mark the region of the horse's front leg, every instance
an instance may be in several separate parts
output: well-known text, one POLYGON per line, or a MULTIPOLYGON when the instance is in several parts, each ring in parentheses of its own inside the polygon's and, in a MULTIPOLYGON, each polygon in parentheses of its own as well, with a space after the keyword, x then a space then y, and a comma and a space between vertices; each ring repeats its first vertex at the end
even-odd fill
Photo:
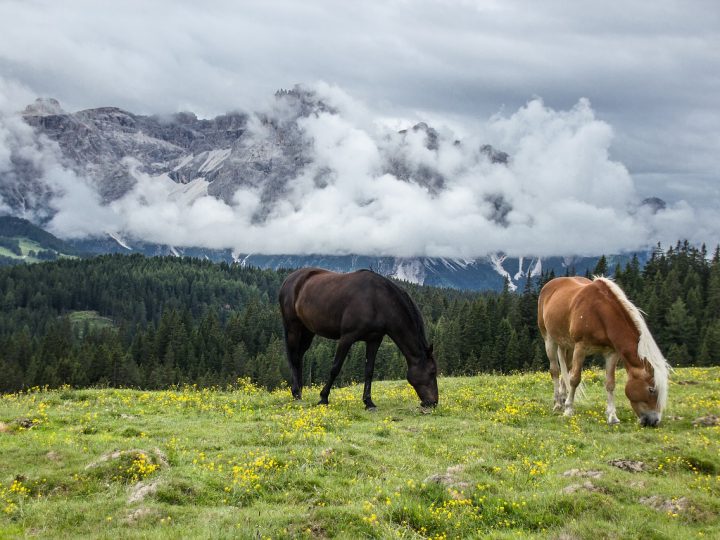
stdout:
POLYGON ((366 341, 366 348, 365 381, 363 395, 363 402, 367 410, 375 410, 376 407, 371 398, 371 388, 375 362, 377 353, 382 340, 382 339, 375 341, 366 341))
POLYGON ((576 390, 581 381, 581 373, 585 357, 585 351, 583 345, 579 343, 576 343, 573 351, 572 362, 572 366, 569 372, 569 378, 570 386, 565 403, 565 407, 564 416, 572 416, 574 412, 574 402, 576 390))
POLYGON ((610 425, 618 424, 620 422, 616 414, 616 409, 614 400, 615 378, 616 368, 619 358, 617 353, 613 352, 605 356, 606 368, 605 386, 607 394, 607 406, 606 411, 607 423, 610 425))
POLYGON ((317 405, 326 405, 330 402, 328 400, 331 387, 340 371, 351 346, 355 341, 354 337, 344 336, 339 340, 329 378, 326 384, 320 392, 320 400, 317 405))

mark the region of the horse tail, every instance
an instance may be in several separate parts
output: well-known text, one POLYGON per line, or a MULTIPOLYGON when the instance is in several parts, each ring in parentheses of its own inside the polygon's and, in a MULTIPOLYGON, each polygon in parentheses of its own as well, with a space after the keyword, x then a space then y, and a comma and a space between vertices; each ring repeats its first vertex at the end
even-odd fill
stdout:
POLYGON ((593 280, 603 282, 617 299, 627 313, 639 332, 639 340, 637 350, 638 356, 648 362, 653 367, 655 385, 658 395, 658 408, 662 412, 667 403, 669 380, 669 374, 672 368, 663 355, 652 336, 641 312, 627 297, 620 287, 613 281, 607 278, 595 276, 593 280))

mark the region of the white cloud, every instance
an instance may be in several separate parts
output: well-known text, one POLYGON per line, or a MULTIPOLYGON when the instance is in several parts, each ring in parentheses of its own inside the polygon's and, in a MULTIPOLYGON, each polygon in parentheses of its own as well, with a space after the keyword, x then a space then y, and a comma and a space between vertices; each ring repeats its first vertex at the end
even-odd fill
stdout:
MULTIPOLYGON (((716 75, 720 70, 720 6, 713 0, 614 3, 550 1, 537 4, 516 0, 495 1, 451 0, 370 0, 360 3, 314 0, 299 3, 286 0, 215 0, 203 3, 173 0, 109 2, 76 0, 66 2, 6 0, 0 4, 0 72, 36 94, 56 97, 70 109, 98 106, 118 106, 141 113, 169 113, 188 109, 207 117, 237 108, 256 109, 276 88, 323 79, 338 84, 385 116, 396 118, 417 111, 422 118, 453 117, 466 128, 504 106, 515 111, 531 96, 540 95, 555 109, 568 109, 582 96, 589 97, 601 117, 616 127, 618 143, 610 150, 633 172, 654 180, 637 184, 643 194, 676 198, 717 184, 718 111, 720 107, 720 89, 716 75), (687 185, 678 192, 670 183, 687 185)), ((704 204, 703 194, 691 194, 695 203, 704 204)))
MULTIPOLYGON (((59 166, 56 151, 45 143, 42 154, 44 176, 60 195, 52 203, 57 212, 50 224, 52 230, 67 237, 112 230, 149 241, 180 246, 231 248, 236 252, 277 254, 306 253, 414 256, 473 257, 501 251, 511 255, 594 255, 642 248, 660 241, 668 245, 680 238, 714 243, 720 234, 714 212, 698 210, 683 200, 655 214, 637 205, 641 198, 626 167, 608 157, 613 137, 613 127, 597 118, 589 102, 584 99, 568 110, 554 110, 535 99, 511 114, 496 114, 478 129, 478 135, 464 138, 461 145, 454 144, 457 137, 451 128, 440 126, 437 151, 426 148, 424 131, 408 130, 404 137, 366 114, 367 109, 338 88, 320 84, 317 91, 341 113, 303 117, 298 123, 312 143, 312 163, 288 184, 287 192, 270 208, 265 222, 252 220, 264 204, 257 186, 238 189, 231 205, 187 187, 189 196, 177 196, 178 185, 165 176, 153 177, 134 171, 138 183, 127 195, 105 207, 85 180, 59 166), (404 181, 383 172, 383 161, 387 155, 401 156, 413 171, 423 165, 438 171, 446 179, 442 189, 432 191, 412 181, 404 181), (492 164, 479 147, 489 141, 512 156, 508 165, 492 164), (325 187, 314 182, 319 171, 329 171, 325 187), (505 214, 499 216, 494 204, 505 205, 505 214)), ((260 141, 266 134, 260 122, 251 127, 260 141)))

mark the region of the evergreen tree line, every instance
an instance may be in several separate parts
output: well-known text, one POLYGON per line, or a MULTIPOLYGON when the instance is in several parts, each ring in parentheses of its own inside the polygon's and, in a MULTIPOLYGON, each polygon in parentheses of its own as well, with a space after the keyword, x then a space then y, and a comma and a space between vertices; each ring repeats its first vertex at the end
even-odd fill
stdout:
MULTIPOLYGON (((0 391, 12 391, 33 386, 70 384, 78 387, 99 385, 162 388, 177 384, 224 385, 245 376, 270 389, 288 380, 277 294, 288 271, 263 270, 194 259, 110 255, 89 259, 64 259, 49 263, 0 268, 0 391)), ((440 371, 446 375, 472 374, 484 371, 507 372, 548 368, 536 321, 538 290, 555 275, 551 273, 527 280, 522 290, 480 293, 403 284, 423 312, 429 339, 434 344, 440 371)), ((623 268, 608 269, 602 257, 594 273, 613 274, 633 302, 646 311, 649 327, 673 366, 717 364, 720 345, 720 248, 709 259, 706 252, 683 243, 664 251, 658 247, 643 269, 635 258, 623 268)), ((325 381, 331 367, 335 342, 317 338, 305 358, 304 382, 325 381)), ((406 370, 405 361, 388 337, 381 346, 376 363, 376 379, 404 378, 406 370)), ((354 344, 341 373, 340 384, 363 379, 364 344, 354 344)))

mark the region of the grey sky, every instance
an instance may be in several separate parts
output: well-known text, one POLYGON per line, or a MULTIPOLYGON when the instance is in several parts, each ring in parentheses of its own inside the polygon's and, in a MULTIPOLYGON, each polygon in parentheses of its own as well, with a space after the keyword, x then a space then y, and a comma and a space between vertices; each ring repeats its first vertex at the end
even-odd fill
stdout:
POLYGON ((322 80, 340 87, 380 116, 443 119, 471 131, 498 111, 513 112, 537 95, 552 109, 569 109, 582 97, 588 97, 598 118, 613 126, 615 135, 610 154, 627 166, 641 195, 658 195, 674 201, 684 198, 700 206, 720 203, 720 111, 720 4, 715 1, 578 2, 448 1, 388 1, 340 2, 336 0, 276 1, 179 1, 175 0, 102 2, 94 0, 42 1, 0 1, 0 77, 28 88, 28 93, 56 97, 68 110, 113 104, 137 112, 156 113, 192 110, 206 117, 234 109, 255 110, 262 107, 277 88, 322 80))

